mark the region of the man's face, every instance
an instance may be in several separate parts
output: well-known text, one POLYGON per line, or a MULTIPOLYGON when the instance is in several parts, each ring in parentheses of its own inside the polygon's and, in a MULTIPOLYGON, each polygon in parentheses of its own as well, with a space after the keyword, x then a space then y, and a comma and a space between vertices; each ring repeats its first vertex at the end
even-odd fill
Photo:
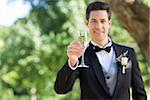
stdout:
POLYGON ((89 20, 87 22, 87 26, 89 29, 92 41, 95 41, 93 42, 99 43, 100 41, 104 41, 104 40, 108 39, 108 34, 111 23, 111 20, 108 19, 108 15, 106 10, 95 10, 90 12, 89 20))

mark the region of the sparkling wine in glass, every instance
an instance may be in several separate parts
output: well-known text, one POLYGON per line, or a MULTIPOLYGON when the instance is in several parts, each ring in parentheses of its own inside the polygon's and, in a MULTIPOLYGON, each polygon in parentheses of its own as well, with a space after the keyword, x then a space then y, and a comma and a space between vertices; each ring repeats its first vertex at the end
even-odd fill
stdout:
MULTIPOLYGON (((87 34, 86 29, 85 31, 81 31, 80 34, 79 39, 82 45, 82 48, 85 48, 87 44, 87 34)), ((84 58, 84 54, 83 52, 81 59, 81 64, 77 66, 79 67, 82 67, 89 68, 89 66, 85 65, 84 58)))

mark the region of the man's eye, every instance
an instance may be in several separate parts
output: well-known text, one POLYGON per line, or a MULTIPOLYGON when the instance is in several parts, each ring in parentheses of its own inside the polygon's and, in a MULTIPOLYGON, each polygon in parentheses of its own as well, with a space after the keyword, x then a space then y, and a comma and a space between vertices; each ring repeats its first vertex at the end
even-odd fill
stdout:
POLYGON ((101 23, 105 23, 107 21, 103 20, 102 19, 101 23))
POLYGON ((92 23, 96 23, 96 21, 94 20, 92 20, 92 23))

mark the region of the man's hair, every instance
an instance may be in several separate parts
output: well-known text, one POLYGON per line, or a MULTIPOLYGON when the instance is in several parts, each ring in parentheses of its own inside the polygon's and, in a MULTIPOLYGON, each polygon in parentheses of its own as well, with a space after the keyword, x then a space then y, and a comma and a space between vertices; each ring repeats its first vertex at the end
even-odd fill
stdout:
POLYGON ((94 10, 106 10, 108 15, 108 19, 110 20, 111 19, 111 15, 110 4, 105 2, 95 1, 97 2, 90 3, 87 8, 86 11, 86 19, 89 20, 90 12, 94 10))

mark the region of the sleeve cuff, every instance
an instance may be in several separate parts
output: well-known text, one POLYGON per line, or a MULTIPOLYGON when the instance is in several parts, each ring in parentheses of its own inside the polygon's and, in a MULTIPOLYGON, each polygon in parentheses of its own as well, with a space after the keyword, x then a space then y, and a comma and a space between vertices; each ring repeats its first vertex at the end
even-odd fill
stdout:
POLYGON ((78 62, 74 65, 76 66, 71 66, 70 61, 71 60, 68 60, 68 64, 71 69, 74 70, 78 67, 79 61, 76 61, 78 62))

